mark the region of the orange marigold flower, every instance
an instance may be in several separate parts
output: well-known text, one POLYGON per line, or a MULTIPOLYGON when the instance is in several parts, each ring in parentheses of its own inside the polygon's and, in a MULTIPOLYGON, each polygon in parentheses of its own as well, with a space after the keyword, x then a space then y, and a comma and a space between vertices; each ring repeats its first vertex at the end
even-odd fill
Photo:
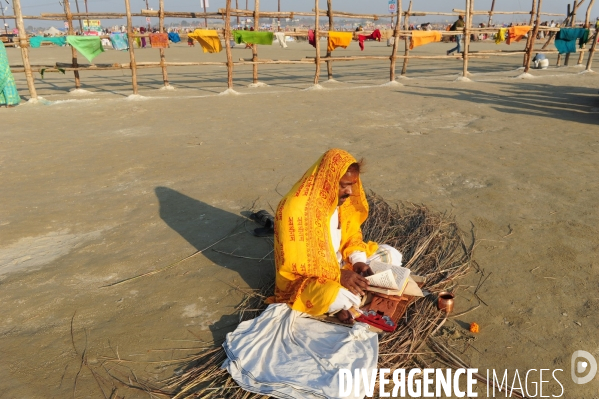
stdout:
POLYGON ((469 331, 473 333, 479 333, 479 325, 476 323, 474 322, 470 324, 469 331))

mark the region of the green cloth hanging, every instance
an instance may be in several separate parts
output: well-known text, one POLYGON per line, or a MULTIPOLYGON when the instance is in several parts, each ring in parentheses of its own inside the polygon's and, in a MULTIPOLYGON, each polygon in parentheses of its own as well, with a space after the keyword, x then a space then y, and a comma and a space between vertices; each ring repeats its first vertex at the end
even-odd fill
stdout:
POLYGON ((12 106, 17 105, 21 102, 9 64, 7 55, 4 44, 0 41, 0 105, 7 105, 12 106))
POLYGON ((100 37, 94 36, 67 36, 67 42, 77 50, 91 63, 94 58, 101 53, 104 52, 100 37))
POLYGON ((59 46, 64 46, 66 43, 66 38, 64 37, 51 37, 35 36, 30 38, 30 44, 31 48, 38 48, 40 47, 42 42, 50 42, 59 46))
POLYGON ((244 31, 246 30, 233 30, 234 38, 235 43, 239 44, 244 43, 249 44, 272 45, 273 40, 274 36, 272 32, 244 31))

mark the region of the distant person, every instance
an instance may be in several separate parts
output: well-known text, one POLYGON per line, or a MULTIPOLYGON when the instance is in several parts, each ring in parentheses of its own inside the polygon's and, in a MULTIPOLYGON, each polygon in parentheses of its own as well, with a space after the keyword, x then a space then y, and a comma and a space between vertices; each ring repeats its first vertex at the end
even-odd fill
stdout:
MULTIPOLYGON (((452 26, 451 25, 450 31, 458 31, 464 28, 465 24, 464 23, 464 17, 463 15, 459 15, 458 20, 456 20, 452 26)), ((456 38, 456 42, 457 46, 452 49, 447 51, 447 56, 451 55, 452 53, 456 51, 461 54, 461 45, 462 35, 460 34, 455 36, 456 38)))

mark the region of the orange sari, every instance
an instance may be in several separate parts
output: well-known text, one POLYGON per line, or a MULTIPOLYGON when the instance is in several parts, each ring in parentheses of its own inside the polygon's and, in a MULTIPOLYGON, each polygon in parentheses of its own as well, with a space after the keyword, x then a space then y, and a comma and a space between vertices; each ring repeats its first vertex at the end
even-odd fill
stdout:
MULTIPOLYGON (((340 288, 340 268, 333 246, 330 231, 330 219, 334 212, 338 202, 339 182, 351 164, 357 162, 349 153, 338 149, 333 149, 326 152, 302 177, 279 203, 275 217, 275 239, 274 243, 276 274, 275 296, 268 298, 267 303, 286 303, 293 309, 313 315, 324 314, 335 299, 340 288)), ((352 194, 339 209, 342 238, 340 249, 344 260, 348 263, 348 258, 354 251, 364 251, 369 257, 377 250, 377 244, 373 242, 363 243, 361 225, 368 217, 368 205, 359 177, 352 194)))

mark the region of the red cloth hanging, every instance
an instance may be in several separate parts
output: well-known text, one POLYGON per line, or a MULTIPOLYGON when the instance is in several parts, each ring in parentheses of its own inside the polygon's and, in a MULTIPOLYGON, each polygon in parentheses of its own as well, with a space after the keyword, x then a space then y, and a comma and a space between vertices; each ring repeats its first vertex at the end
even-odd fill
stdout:
POLYGON ((381 39, 381 34, 379 29, 376 29, 372 34, 368 35, 359 35, 358 37, 359 45, 362 52, 364 49, 364 41, 367 40, 375 40, 380 41, 381 39))

